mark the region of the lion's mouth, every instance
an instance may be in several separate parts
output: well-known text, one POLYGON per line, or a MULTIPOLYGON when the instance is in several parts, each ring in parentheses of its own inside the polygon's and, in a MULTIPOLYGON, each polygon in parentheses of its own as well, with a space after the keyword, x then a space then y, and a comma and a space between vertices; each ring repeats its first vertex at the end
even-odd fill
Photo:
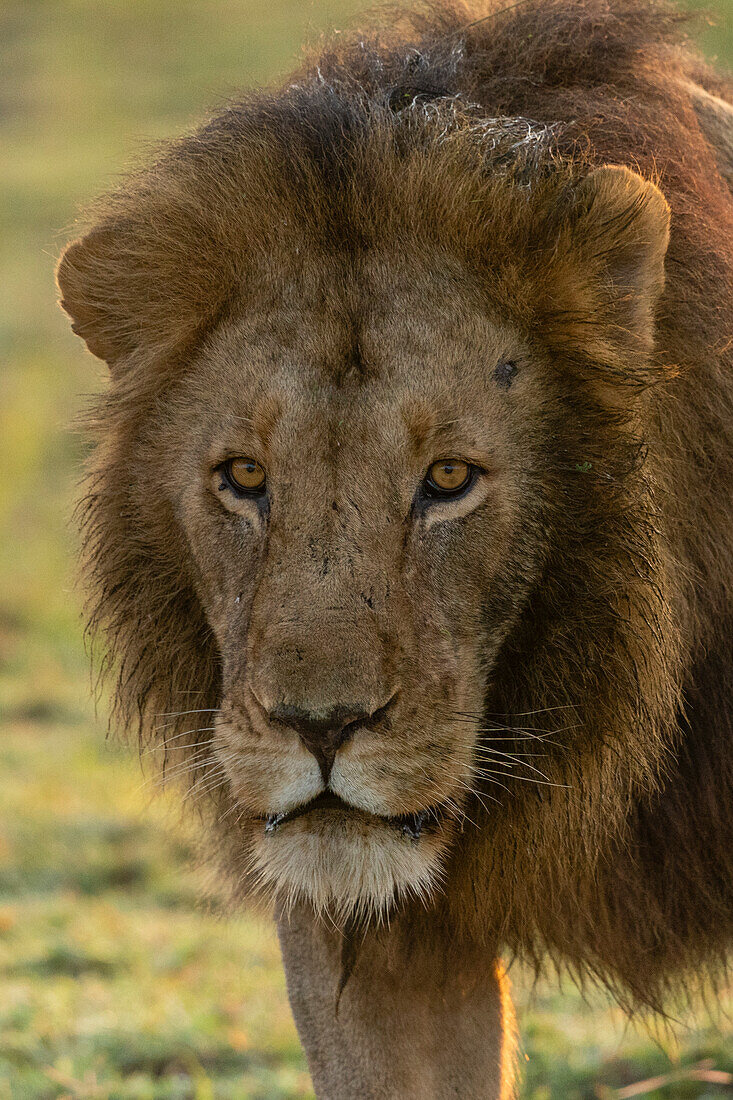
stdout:
POLYGON ((437 825, 441 817, 441 807, 426 809, 412 813, 390 817, 376 815, 350 804, 331 792, 324 792, 306 803, 287 812, 267 815, 264 819, 264 832, 270 834, 303 816, 316 811, 338 811, 342 813, 359 814, 382 824, 386 824, 401 832, 409 839, 415 841, 419 840, 423 832, 437 825))

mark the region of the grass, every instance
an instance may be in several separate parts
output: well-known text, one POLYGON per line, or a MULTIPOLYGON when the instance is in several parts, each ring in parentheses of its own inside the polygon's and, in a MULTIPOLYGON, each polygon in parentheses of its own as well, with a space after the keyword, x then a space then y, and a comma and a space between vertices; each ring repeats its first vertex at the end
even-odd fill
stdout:
MULTIPOLYGON (((302 40, 357 10, 356 0, 274 0, 268 5, 242 0, 5 0, 0 8, 0 261, 4 275, 0 306, 0 574, 0 769, 0 1100, 163 1098, 290 1098, 313 1095, 291 1018, 272 929, 248 916, 228 920, 200 902, 201 884, 189 862, 189 837, 165 798, 154 798, 134 759, 104 740, 104 719, 93 714, 72 569, 74 541, 69 519, 85 440, 69 427, 88 393, 104 383, 103 369, 81 350, 54 304, 52 270, 61 242, 69 236, 76 206, 112 182, 118 169, 146 144, 188 126, 235 88, 286 71, 302 40)), ((585 1100, 676 1068, 700 1065, 733 1073, 733 1026, 724 1020, 717 1028, 700 1016, 673 1041, 628 1030, 621 1014, 598 995, 587 1006, 575 990, 541 984, 531 1005, 526 979, 516 976, 522 1026, 525 1100, 585 1100)), ((731 0, 717 0, 718 26, 704 31, 705 48, 733 62, 731 0)), ((645 1091, 653 1098, 722 1096, 721 1082, 688 1079, 645 1091)))

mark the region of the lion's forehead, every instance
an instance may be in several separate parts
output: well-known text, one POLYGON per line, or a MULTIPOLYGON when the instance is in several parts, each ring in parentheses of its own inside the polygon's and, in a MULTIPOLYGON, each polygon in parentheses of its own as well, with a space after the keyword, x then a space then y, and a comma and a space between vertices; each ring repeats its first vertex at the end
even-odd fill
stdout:
POLYGON ((515 356, 519 336, 478 309, 469 307, 447 289, 439 296, 422 294, 420 281, 405 286, 391 273, 363 281, 358 294, 346 285, 340 295, 334 286, 330 297, 303 286, 303 295, 294 295, 293 288, 273 287, 256 309, 249 309, 239 321, 223 327, 207 347, 195 370, 216 404, 240 416, 255 414, 271 423, 274 417, 300 420, 350 417, 350 424, 375 421, 393 431, 412 416, 416 405, 440 414, 470 414, 483 390, 490 389, 491 370, 501 358, 515 356))

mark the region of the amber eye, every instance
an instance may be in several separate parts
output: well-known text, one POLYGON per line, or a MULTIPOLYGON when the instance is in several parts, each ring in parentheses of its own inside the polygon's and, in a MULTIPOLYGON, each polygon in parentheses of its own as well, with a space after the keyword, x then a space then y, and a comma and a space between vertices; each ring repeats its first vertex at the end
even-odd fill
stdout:
POLYGON ((459 459, 447 459, 434 462, 430 467, 426 476, 426 487, 433 496, 450 496, 455 495, 467 488, 472 479, 473 469, 468 463, 459 459))
POLYGON ((256 460, 248 457, 238 457, 227 460, 223 467, 226 477, 233 488, 242 492, 255 493, 262 492, 265 486, 266 476, 264 469, 256 460))

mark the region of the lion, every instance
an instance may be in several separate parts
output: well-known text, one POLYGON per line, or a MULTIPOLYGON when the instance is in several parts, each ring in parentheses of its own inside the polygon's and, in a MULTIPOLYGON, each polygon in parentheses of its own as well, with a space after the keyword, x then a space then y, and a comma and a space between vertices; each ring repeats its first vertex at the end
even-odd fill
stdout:
POLYGON ((57 272, 62 304, 91 352, 108 363, 111 383, 92 414, 95 446, 82 513, 91 631, 101 630, 114 677, 116 721, 156 748, 166 774, 185 776, 234 899, 260 898, 276 916, 291 1002, 319 1098, 511 1097, 515 1024, 501 953, 550 962, 606 984, 624 1005, 662 1011, 675 991, 722 975, 733 928, 733 84, 705 67, 683 38, 682 15, 657 0, 533 0, 517 5, 441 0, 326 45, 277 91, 251 93, 163 151, 93 209, 86 233, 65 250, 57 272))

